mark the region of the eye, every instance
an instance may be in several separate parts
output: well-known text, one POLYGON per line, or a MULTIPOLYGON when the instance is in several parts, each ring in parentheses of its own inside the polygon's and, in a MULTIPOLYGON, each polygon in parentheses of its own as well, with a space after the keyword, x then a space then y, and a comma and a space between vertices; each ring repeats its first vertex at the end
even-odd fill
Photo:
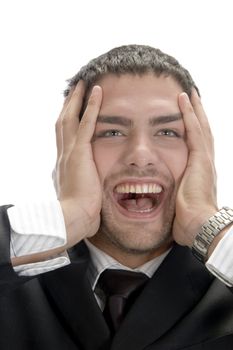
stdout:
POLYGON ((160 136, 173 137, 178 137, 179 139, 180 135, 178 132, 171 129, 162 129, 164 130, 160 130, 156 135, 160 136))
POLYGON ((107 138, 120 136, 124 136, 122 132, 118 130, 112 129, 110 130, 105 130, 99 132, 99 134, 98 132, 96 136, 99 137, 107 138))

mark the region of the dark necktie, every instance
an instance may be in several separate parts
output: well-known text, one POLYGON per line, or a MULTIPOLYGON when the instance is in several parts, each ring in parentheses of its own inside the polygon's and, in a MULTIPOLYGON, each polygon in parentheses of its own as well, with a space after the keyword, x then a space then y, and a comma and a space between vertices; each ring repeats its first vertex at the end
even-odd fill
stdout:
POLYGON ((103 314, 110 329, 114 333, 119 327, 125 315, 139 294, 146 282, 149 278, 143 273, 133 272, 125 270, 121 270, 107 269, 101 275, 98 282, 99 287, 102 289, 106 296, 106 304, 104 309, 103 314))

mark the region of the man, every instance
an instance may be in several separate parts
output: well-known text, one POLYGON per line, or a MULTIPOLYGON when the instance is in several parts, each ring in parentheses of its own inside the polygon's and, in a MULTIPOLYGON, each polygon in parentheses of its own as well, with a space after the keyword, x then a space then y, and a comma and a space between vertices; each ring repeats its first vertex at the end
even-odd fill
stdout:
POLYGON ((228 207, 220 210, 217 205, 213 142, 208 122, 200 100, 198 90, 188 72, 173 58, 156 49, 145 46, 130 45, 114 49, 92 61, 70 80, 63 109, 56 125, 57 145, 58 154, 56 168, 53 175, 59 203, 30 209, 29 221, 25 223, 25 212, 16 207, 3 207, 1 211, 1 288, 2 292, 0 320, 2 335, 0 342, 2 349, 161 349, 233 349, 233 297, 231 291, 232 279, 232 259, 228 251, 231 244, 233 213, 228 207), (121 322, 114 329, 105 312, 109 300, 102 278, 105 269, 136 271, 149 277, 149 281, 140 286, 121 322), (57 269, 58 259, 63 258, 72 262, 57 269), (11 261, 16 266, 14 271, 10 262, 9 244, 11 247, 11 261), (58 243, 64 236, 66 231, 66 244, 58 243), (40 229, 33 229, 35 217, 40 229))

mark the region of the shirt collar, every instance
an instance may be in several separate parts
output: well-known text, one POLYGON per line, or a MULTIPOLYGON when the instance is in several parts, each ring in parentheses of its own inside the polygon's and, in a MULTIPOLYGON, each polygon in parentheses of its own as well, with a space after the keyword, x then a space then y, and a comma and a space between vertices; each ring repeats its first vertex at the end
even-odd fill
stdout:
POLYGON ((88 271, 88 278, 93 290, 95 290, 96 285, 99 277, 102 272, 106 269, 122 269, 137 272, 141 272, 145 274, 150 278, 151 278, 171 249, 171 248, 161 255, 157 257, 134 269, 128 267, 123 265, 107 254, 92 244, 89 240, 85 239, 85 242, 88 248, 90 253, 91 261, 88 271))

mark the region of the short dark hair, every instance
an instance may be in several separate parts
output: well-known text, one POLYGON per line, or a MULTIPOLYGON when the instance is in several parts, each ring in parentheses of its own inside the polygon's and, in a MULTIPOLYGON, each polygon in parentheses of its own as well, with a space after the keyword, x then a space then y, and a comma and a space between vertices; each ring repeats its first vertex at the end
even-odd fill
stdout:
POLYGON ((194 86, 199 94, 199 92, 189 72, 173 57, 156 48, 144 45, 125 45, 113 49, 102 55, 90 61, 87 65, 83 66, 75 76, 68 80, 68 87, 64 92, 64 96, 67 96, 71 88, 77 84, 79 80, 85 80, 87 91, 99 80, 107 74, 114 74, 118 76, 126 74, 142 75, 146 73, 153 72, 158 76, 162 75, 171 76, 177 81, 186 93, 191 97, 191 90, 194 86))

